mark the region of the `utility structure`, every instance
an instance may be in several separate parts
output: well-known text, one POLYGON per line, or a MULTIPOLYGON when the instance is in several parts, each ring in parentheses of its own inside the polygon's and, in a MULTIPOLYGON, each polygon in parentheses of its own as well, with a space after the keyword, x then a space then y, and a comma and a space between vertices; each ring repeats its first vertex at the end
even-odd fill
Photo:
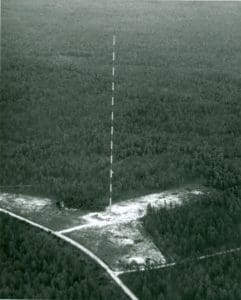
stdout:
POLYGON ((112 44, 112 75, 111 94, 111 130, 110 135, 111 133, 110 144, 110 165, 109 184, 109 211, 111 212, 112 201, 113 191, 113 145, 114 125, 114 114, 115 94, 115 57, 116 59, 115 51, 116 37, 117 36, 113 35, 112 44))

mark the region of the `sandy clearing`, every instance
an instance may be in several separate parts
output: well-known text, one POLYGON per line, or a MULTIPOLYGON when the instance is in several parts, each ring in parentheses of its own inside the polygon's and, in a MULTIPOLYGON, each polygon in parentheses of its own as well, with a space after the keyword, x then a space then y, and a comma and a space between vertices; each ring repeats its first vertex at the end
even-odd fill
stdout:
POLYGON ((181 204, 184 198, 191 194, 198 195, 203 193, 198 190, 182 190, 184 191, 166 192, 152 194, 120 202, 112 205, 111 213, 108 206, 103 212, 92 212, 82 216, 82 224, 60 231, 61 234, 66 234, 75 240, 85 244, 90 249, 104 260, 117 272, 121 270, 132 262, 141 265, 148 261, 158 265, 167 263, 165 257, 155 245, 149 236, 145 232, 140 219, 146 214, 148 205, 156 207, 167 206, 171 208, 181 204))
POLYGON ((88 256, 107 272, 112 279, 122 290, 128 297, 129 299, 134 300, 138 300, 138 299, 134 294, 123 282, 118 276, 118 275, 109 268, 109 266, 91 251, 79 243, 63 235, 37 223, 33 222, 32 221, 28 219, 13 213, 5 209, 0 208, 0 212, 4 213, 19 220, 29 224, 57 237, 65 241, 78 249, 84 253, 88 256))
POLYGON ((104 227, 109 225, 113 225, 127 223, 137 220, 144 216, 146 213, 147 206, 149 205, 156 207, 174 205, 180 205, 183 198, 189 194, 193 194, 198 195, 203 192, 196 190, 191 191, 173 192, 165 192, 152 194, 120 202, 112 205, 111 213, 108 206, 103 212, 92 212, 82 216, 83 224, 62 230, 61 233, 68 233, 73 231, 91 227, 104 227))
MULTIPOLYGON (((232 253, 241 252, 241 247, 237 247, 239 248, 234 248, 221 251, 213 252, 215 253, 200 256, 192 259, 192 261, 200 261, 212 258, 219 256, 223 256, 232 253)), ((183 264, 183 263, 187 261, 188 260, 184 260, 182 261, 164 264, 160 265, 152 266, 152 269, 161 269, 173 267, 177 265, 183 264)), ((143 271, 144 272, 146 271, 146 267, 144 266, 142 266, 137 269, 127 270, 117 271, 115 272, 117 276, 121 275, 122 274, 137 272, 143 271)))
POLYGON ((113 270, 117 271, 122 270, 125 264, 131 262, 132 258, 140 257, 136 261, 137 265, 140 261, 142 265, 146 260, 150 260, 154 261, 158 264, 162 264, 166 263, 165 257, 162 254, 152 241, 150 237, 143 233, 142 225, 140 221, 131 221, 133 222, 110 225, 103 227, 89 227, 74 231, 67 234, 69 236, 73 239, 85 245, 105 261, 113 270))
POLYGON ((140 219, 145 215, 148 205, 156 207, 165 206, 171 208, 181 204, 188 195, 193 194, 197 196, 203 193, 199 190, 195 190, 183 189, 182 190, 168 191, 143 196, 113 204, 110 212, 109 207, 102 211, 98 212, 85 213, 80 210, 63 209, 61 210, 57 209, 55 202, 47 198, 43 198, 11 194, 4 193, 0 195, 0 205, 4 208, 25 216, 34 221, 52 229, 57 230, 58 233, 67 235, 86 246, 109 264, 113 270, 119 271, 123 270, 123 266, 133 261, 143 266, 143 262, 150 261, 154 262, 158 265, 167 263, 164 256, 145 232, 140 219))
POLYGON ((52 203, 50 199, 46 198, 32 197, 33 196, 19 195, 6 193, 2 193, 1 195, 0 193, 0 202, 4 203, 6 208, 9 209, 14 206, 17 210, 18 209, 23 212, 39 211, 41 210, 52 203))
POLYGON ((82 214, 83 215, 87 213, 77 209, 69 208, 65 208, 59 209, 56 205, 56 200, 20 194, 0 193, 0 207, 21 215, 26 217, 40 224, 50 228, 57 231, 58 230, 81 224, 81 222, 85 222, 81 218, 82 214))

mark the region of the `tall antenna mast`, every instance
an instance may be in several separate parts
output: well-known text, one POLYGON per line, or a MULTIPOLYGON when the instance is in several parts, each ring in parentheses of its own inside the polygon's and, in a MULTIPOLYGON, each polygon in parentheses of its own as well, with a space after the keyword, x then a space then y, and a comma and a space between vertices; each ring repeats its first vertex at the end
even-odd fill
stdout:
POLYGON ((110 150, 110 178, 109 193, 110 191, 109 202, 109 210, 111 213, 112 201, 112 191, 113 167, 113 144, 114 124, 114 106, 115 98, 114 100, 115 84, 115 51, 116 37, 117 36, 113 35, 112 44, 112 77, 111 96, 111 131, 110 150))

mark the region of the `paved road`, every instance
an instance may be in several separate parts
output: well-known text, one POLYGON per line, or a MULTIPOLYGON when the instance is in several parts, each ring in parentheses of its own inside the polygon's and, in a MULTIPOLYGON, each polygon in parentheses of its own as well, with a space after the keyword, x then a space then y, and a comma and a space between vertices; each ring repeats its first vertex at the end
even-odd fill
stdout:
POLYGON ((92 252, 79 243, 64 235, 58 232, 56 232, 46 227, 32 221, 28 219, 11 212, 5 209, 0 208, 0 212, 2 212, 22 221, 40 229, 53 235, 63 240, 82 251, 84 253, 92 259, 106 271, 113 280, 131 300, 138 300, 138 299, 133 293, 122 281, 115 272, 111 270, 107 264, 98 257, 92 252))

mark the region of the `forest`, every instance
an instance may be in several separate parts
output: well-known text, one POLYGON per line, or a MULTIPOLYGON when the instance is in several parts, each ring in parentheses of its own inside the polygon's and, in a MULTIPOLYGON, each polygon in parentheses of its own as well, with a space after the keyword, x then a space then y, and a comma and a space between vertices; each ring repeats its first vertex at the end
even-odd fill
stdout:
POLYGON ((203 195, 193 196, 186 200, 183 205, 174 207, 165 207, 158 209, 149 207, 146 215, 142 220, 145 229, 162 252, 170 261, 177 261, 189 257, 195 257, 212 253, 218 251, 240 247, 241 243, 241 190, 240 185, 239 188, 233 191, 227 190, 223 191, 215 190, 203 195))
POLYGON ((174 267, 156 270, 151 270, 146 272, 132 273, 122 275, 122 278, 137 295, 140 299, 151 300, 220 300, 241 300, 241 256, 240 252, 223 256, 219 256, 201 261, 190 261, 183 264, 179 264, 174 267))
POLYGON ((86 300, 127 299, 115 284, 110 279, 104 271, 86 256, 64 242, 42 231, 22 222, 0 213, 0 279, 0 299, 7 299, 81 299, 86 300))
POLYGON ((115 108, 113 201, 133 196, 195 183, 219 189, 235 185, 240 181, 241 153, 241 118, 240 83, 241 19, 238 13, 238 3, 178 3, 136 2, 136 6, 126 3, 110 3, 107 16, 104 8, 94 3, 74 1, 70 3, 60 0, 57 5, 51 1, 46 5, 45 1, 3 1, 2 60, 2 77, 0 111, 1 172, 0 177, 1 191, 30 194, 51 197, 58 203, 62 200, 66 206, 87 209, 102 209, 108 202, 109 151, 110 133, 110 98, 112 35, 114 29, 117 38, 116 47, 116 100, 115 108), (147 16, 143 23, 142 15, 147 16))
POLYGON ((145 229, 157 246, 166 257, 168 262, 177 262, 175 267, 157 270, 151 270, 123 276, 126 281, 142 299, 149 300, 161 299, 194 300, 220 300, 237 300, 241 299, 241 256, 240 251, 235 253, 212 257, 202 260, 196 258, 217 252, 239 248, 241 244, 241 175, 241 169, 235 167, 230 159, 230 166, 221 159, 211 168, 212 164, 207 165, 205 173, 209 174, 208 191, 200 195, 193 195, 186 198, 181 205, 158 208, 148 207, 147 213, 142 220, 145 229))
MULTIPOLYGON (((241 300, 241 254, 237 253, 199 261, 194 257, 241 246, 241 79, 240 75, 241 55, 241 27, 240 4, 236 2, 224 2, 126 1, 106 1, 66 0, 50 1, 14 0, 2 2, 0 130, 0 192, 18 193, 48 197, 69 207, 91 210, 103 209, 108 203, 109 180, 112 44, 112 35, 116 34, 116 62, 113 185, 113 200, 118 201, 129 197, 191 185, 205 186, 205 194, 186 198, 181 206, 157 208, 150 207, 142 221, 145 230, 169 262, 177 262, 176 267, 122 275, 123 279, 140 298, 146 300, 241 300)), ((85 256, 54 237, 4 215, 0 213, 0 298, 59 299, 126 299, 102 270, 85 256)))

